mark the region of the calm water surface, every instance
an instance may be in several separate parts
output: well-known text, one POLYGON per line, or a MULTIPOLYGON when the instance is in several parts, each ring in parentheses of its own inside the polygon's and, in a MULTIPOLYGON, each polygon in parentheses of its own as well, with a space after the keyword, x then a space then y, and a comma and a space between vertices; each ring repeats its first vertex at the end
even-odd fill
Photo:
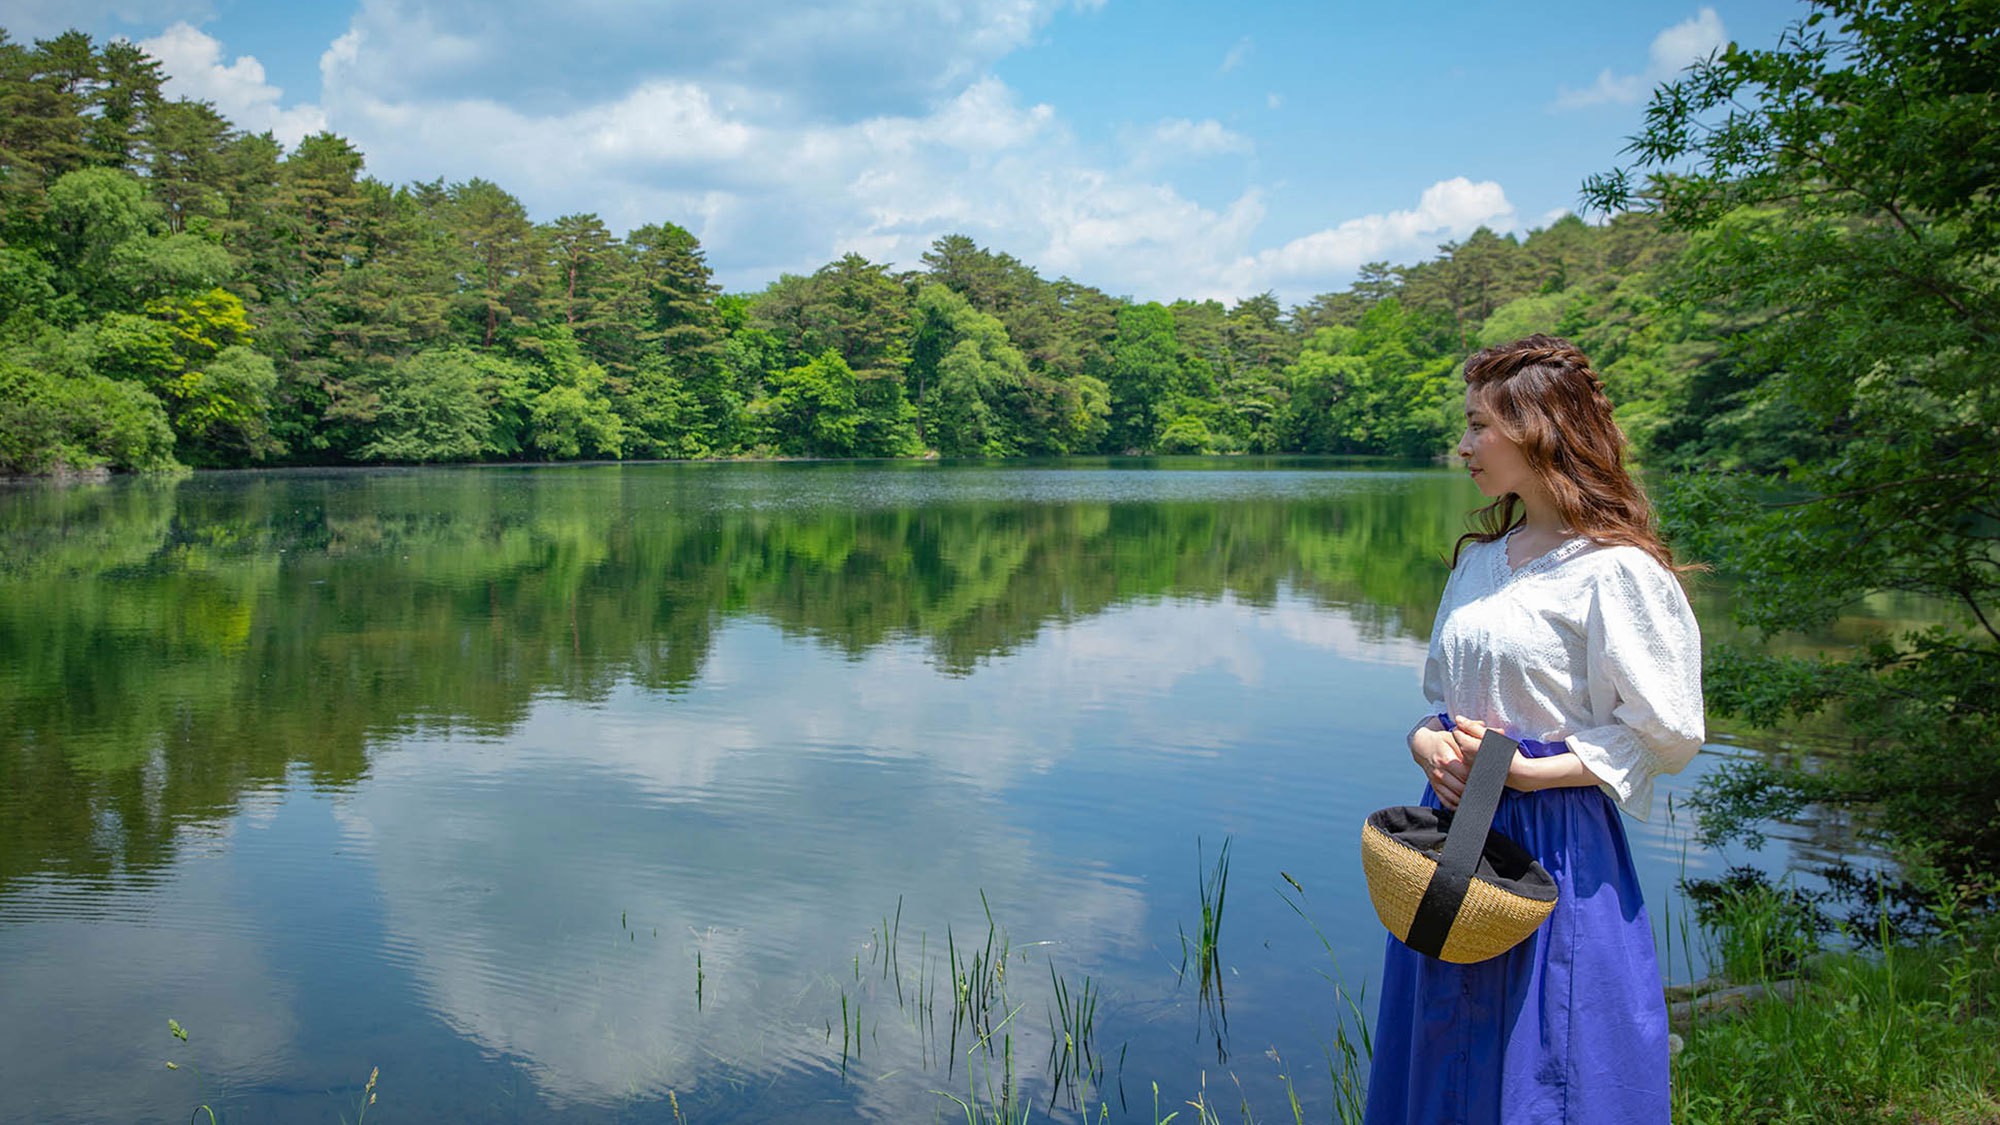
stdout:
MULTIPOLYGON (((249 474, 0 494, 0 1119, 182 1122, 202 1102, 226 1121, 353 1121, 371 1068, 381 1068, 375 1121, 965 1121, 958 1099, 989 1104, 1013 1091, 1041 1117, 1152 1121, 1203 1093, 1231 1119, 1290 1120, 1288 1081, 1311 1120, 1328 1120, 1342 981, 1370 1015, 1382 938, 1361 886, 1355 840, 1364 814, 1422 789, 1400 737, 1423 709, 1417 676, 1448 549, 1477 493, 1456 474, 1298 462, 1011 465, 702 465, 249 474), (1222 843, 1231 846, 1221 937, 1222 997, 1204 999, 1184 950, 1222 843), (989 949, 1001 970, 984 1023, 954 1023, 952 972, 989 949), (1059 991, 1073 1000, 1095 998, 1083 1067, 1063 1061, 1059 991)), ((1652 823, 1628 822, 1656 914, 1680 872, 1713 873, 1730 860, 1688 846, 1661 801, 1652 823)), ((1727 607, 1704 595, 1703 618, 1719 628, 1727 607)), ((1684 796, 1709 757, 1664 789, 1684 796)))

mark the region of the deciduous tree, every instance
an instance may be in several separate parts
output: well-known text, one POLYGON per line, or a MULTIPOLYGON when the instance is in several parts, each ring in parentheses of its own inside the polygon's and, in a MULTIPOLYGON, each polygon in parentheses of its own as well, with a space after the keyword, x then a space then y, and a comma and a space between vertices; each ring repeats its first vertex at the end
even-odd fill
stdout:
POLYGON ((1711 667, 1711 708, 1768 722, 1842 703, 1858 751, 1815 774, 1780 764, 1730 767, 1710 797, 1710 813, 1760 812, 1806 799, 1879 806, 1884 831, 1957 867, 1991 870, 2000 851, 2000 758, 1975 752, 2000 716, 2000 382, 2000 53, 2000 7, 1988 0, 1822 0, 1771 49, 1727 48, 1655 91, 1631 166, 1593 179, 1586 189, 1599 206, 1652 205, 1669 226, 1695 233, 1683 292, 1689 301, 1741 318, 1731 348, 1740 411, 1785 410, 1833 442, 1801 444, 1774 495, 1753 475, 1708 473, 1685 483, 1672 507, 1687 546, 1741 578, 1745 619, 1769 633, 1818 624, 1876 591, 1919 595, 1951 609, 1962 623, 1882 642, 1853 662, 1798 662, 1719 653, 1711 667))

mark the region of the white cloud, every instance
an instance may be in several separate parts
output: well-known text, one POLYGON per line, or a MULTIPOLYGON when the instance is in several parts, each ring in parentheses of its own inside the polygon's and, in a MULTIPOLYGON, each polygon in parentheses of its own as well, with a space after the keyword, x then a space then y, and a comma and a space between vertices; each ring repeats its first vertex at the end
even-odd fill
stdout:
POLYGON ((1017 148, 1032 142, 1051 125, 1055 110, 1044 103, 1022 110, 1015 105, 1011 90, 1002 82, 990 77, 980 80, 923 118, 882 117, 862 122, 857 131, 875 152, 907 152, 926 144, 970 154, 990 154, 1017 148))
POLYGON ((1253 43, 1250 37, 1246 36, 1233 45, 1224 58, 1217 73, 1226 74, 1236 69, 1247 60, 1253 49, 1253 43))
POLYGON ((1168 119, 1124 133, 1124 163, 1081 145, 1052 106, 1025 103, 999 78, 982 76, 915 113, 879 113, 844 122, 800 121, 769 91, 682 78, 649 80, 600 104, 540 113, 493 99, 424 100, 380 96, 356 80, 367 37, 350 35, 327 52, 324 100, 339 129, 367 153, 372 174, 393 181, 484 176, 519 194, 537 216, 596 210, 614 230, 667 219, 695 230, 726 288, 760 288, 782 272, 808 272, 846 252, 910 267, 938 236, 958 232, 1021 257, 1047 276, 1067 275, 1137 299, 1235 298, 1272 288, 1292 300, 1340 284, 1361 261, 1428 254, 1439 241, 1463 236, 1483 224, 1513 230, 1517 217, 1499 184, 1459 178, 1434 184, 1411 209, 1354 218, 1260 254, 1253 240, 1267 213, 1264 192, 1252 185, 1216 201, 1198 198, 1156 178, 1165 163, 1254 153, 1252 141, 1213 120, 1168 119))
POLYGON ((1661 31, 1652 41, 1646 70, 1637 74, 1617 75, 1609 67, 1602 71, 1593 85, 1581 90, 1562 88, 1555 103, 1558 108, 1569 109, 1608 103, 1629 104, 1638 102, 1660 83, 1674 76, 1687 66, 1729 42, 1722 21, 1713 8, 1703 7, 1694 17, 1661 31))
POLYGON ((160 61, 168 79, 163 90, 173 96, 212 102, 218 111, 238 127, 255 134, 269 130, 289 148, 304 136, 327 129, 326 115, 315 105, 284 106, 282 89, 268 83, 262 63, 253 56, 241 56, 225 64, 220 42, 186 22, 178 22, 158 36, 140 41, 137 46, 160 61))
MULTIPOLYGON (((390 180, 487 177, 520 195, 537 216, 597 210, 614 229, 669 218, 696 230, 729 287, 761 287, 781 271, 806 272, 848 250, 909 266, 940 235, 961 231, 1022 256, 1049 273, 1069 272, 1120 291, 1162 296, 1178 295, 1194 261, 1207 276, 1240 255, 1264 208, 1253 190, 1216 209, 1147 178, 1142 167, 1113 170, 1083 151, 1050 105, 1024 105, 1002 80, 981 76, 914 113, 879 113, 844 122, 799 120, 779 92, 683 78, 652 80, 597 105, 540 113, 492 98, 423 99, 398 96, 369 87, 371 37, 356 33, 342 38, 323 59, 324 101, 338 128, 367 154, 371 173, 390 180)), ((1182 158, 1251 151, 1250 142, 1215 121, 1162 121, 1144 134, 1147 143, 1182 158)))
POLYGON ((129 25, 154 26, 174 20, 201 22, 213 17, 215 7, 207 0, 9 0, 0 10, 0 27, 4 27, 13 41, 24 44, 52 37, 71 29, 87 29, 115 22, 129 25))
POLYGON ((1159 122, 1152 131, 1151 139, 1157 146, 1182 152, 1190 155, 1205 156, 1229 153, 1249 153, 1254 147, 1249 139, 1229 130, 1213 119, 1197 122, 1184 119, 1170 119, 1159 122))
POLYGON ((1649 71, 1660 75, 1672 74, 1726 44, 1728 40, 1722 21, 1714 9, 1704 7, 1693 17, 1661 32, 1653 41, 1650 52, 1649 71))
POLYGON ((977 80, 996 60, 1029 42, 1062 8, 1096 6, 1062 0, 856 0, 833 6, 802 0, 764 0, 751 15, 727 5, 649 0, 594 0, 586 4, 553 7, 533 0, 363 0, 350 29, 358 48, 346 66, 348 81, 390 101, 489 100, 534 104, 555 115, 617 98, 634 74, 668 75, 711 89, 754 88, 768 94, 791 120, 850 120, 884 114, 911 114, 977 80))
POLYGON ((908 268, 941 235, 959 232, 1020 257, 1048 276, 1066 275, 1136 299, 1235 298, 1271 288, 1290 300, 1342 284, 1362 260, 1428 254, 1437 241, 1462 236, 1481 224, 1513 227, 1513 210, 1497 184, 1455 180, 1434 185, 1412 209, 1354 218, 1261 253, 1255 239, 1267 213, 1265 192, 1253 183, 1190 193, 1161 178, 1160 169, 1255 153, 1253 141, 1215 120, 1169 119, 1123 129, 1110 149, 1082 144, 1053 106, 1026 103, 984 64, 1035 34, 1063 0, 938 0, 922 14, 884 0, 861 4, 853 25, 835 29, 801 13, 823 40, 776 64, 778 48, 722 27, 702 10, 670 11, 645 30, 625 0, 597 0, 573 21, 657 46, 673 28, 728 47, 719 57, 682 65, 670 60, 593 69, 593 82, 621 72, 623 85, 592 96, 539 97, 532 74, 564 75, 565 29, 509 0, 478 21, 445 6, 462 0, 366 0, 351 28, 323 52, 318 106, 287 106, 254 57, 226 60, 220 43, 185 23, 146 44, 176 76, 177 92, 208 98, 246 128, 275 128, 286 140, 330 126, 366 153, 370 174, 387 181, 490 179, 519 196, 537 218, 596 211, 615 231, 670 220, 694 230, 728 289, 759 289, 783 272, 808 272, 848 251, 908 268), (953 59, 901 75, 905 88, 937 87, 913 105, 862 112, 838 99, 817 103, 819 56, 868 53, 927 19, 963 22, 935 53, 953 59), (523 88, 485 92, 468 75, 521 62, 506 53, 548 41, 548 57, 516 70, 523 88), (464 78, 454 90, 438 83, 451 72, 464 78))
POLYGON ((585 111, 562 121, 579 141, 612 160, 654 164, 718 161, 740 157, 755 143, 756 131, 744 123, 729 120, 718 114, 706 90, 682 82, 660 81, 646 83, 618 103, 585 111))
POLYGON ((1247 137, 1230 130, 1213 119, 1198 121, 1181 118, 1159 120, 1147 129, 1122 129, 1120 137, 1134 168, 1140 170, 1233 154, 1247 155, 1254 152, 1256 145, 1247 137))
POLYGON ((1218 288, 1222 269, 1247 241, 1267 212, 1260 191, 1246 191, 1220 211, 1204 207, 1165 186, 1121 182, 1099 173, 1083 173, 1039 185, 1030 217, 1041 225, 1048 241, 1032 259, 1049 271, 1105 281, 1109 288, 1143 298, 1242 296, 1241 292, 1218 288))
POLYGON ((1457 177, 1434 184, 1423 192, 1415 208, 1359 217, 1302 237, 1239 262, 1233 274, 1243 280, 1239 292, 1254 292, 1263 287, 1282 287, 1284 282, 1314 279, 1323 283, 1348 274, 1365 261, 1396 257, 1427 256, 1438 241, 1462 238, 1482 226, 1509 231, 1519 225, 1515 211, 1499 183, 1457 177))

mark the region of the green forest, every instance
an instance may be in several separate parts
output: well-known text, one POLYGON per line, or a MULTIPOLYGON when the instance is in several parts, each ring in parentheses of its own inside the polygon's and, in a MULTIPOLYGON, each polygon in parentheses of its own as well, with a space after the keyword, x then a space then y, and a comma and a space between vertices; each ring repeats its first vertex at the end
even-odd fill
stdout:
POLYGON ((1543 329, 1576 337, 1600 365, 1632 431, 1658 449, 1701 451, 1700 428, 1666 427, 1717 360, 1717 326, 1663 306, 1659 297, 1687 243, 1645 214, 1624 214, 1600 227, 1569 217, 1521 239, 1481 229, 1416 265, 1367 264, 1352 287, 1287 309, 1269 292, 1221 301, 1136 302, 1067 278, 1046 279, 1021 260, 958 235, 939 238, 913 270, 850 255, 748 294, 721 293, 697 237, 669 216, 619 235, 590 213, 536 223, 506 187, 480 179, 390 186, 367 175, 363 152, 325 132, 286 150, 269 134, 245 134, 207 103, 166 97, 161 65, 132 44, 71 32, 27 46, 0 39, 0 473, 266 465, 740 457, 1002 457, 1077 454, 1283 452, 1431 457, 1454 441, 1456 369, 1469 348, 1543 329))

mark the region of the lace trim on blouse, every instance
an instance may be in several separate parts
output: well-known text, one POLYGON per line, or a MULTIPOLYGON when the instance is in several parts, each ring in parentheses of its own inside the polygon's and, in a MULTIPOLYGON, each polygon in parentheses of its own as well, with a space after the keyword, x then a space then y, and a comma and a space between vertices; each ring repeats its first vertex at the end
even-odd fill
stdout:
POLYGON ((1496 589, 1512 580, 1548 571, 1591 545, 1592 541, 1586 536, 1574 536, 1548 551, 1516 567, 1509 560, 1511 540, 1525 525, 1518 525, 1504 534, 1497 544, 1499 549, 1491 553, 1494 584, 1496 589))

